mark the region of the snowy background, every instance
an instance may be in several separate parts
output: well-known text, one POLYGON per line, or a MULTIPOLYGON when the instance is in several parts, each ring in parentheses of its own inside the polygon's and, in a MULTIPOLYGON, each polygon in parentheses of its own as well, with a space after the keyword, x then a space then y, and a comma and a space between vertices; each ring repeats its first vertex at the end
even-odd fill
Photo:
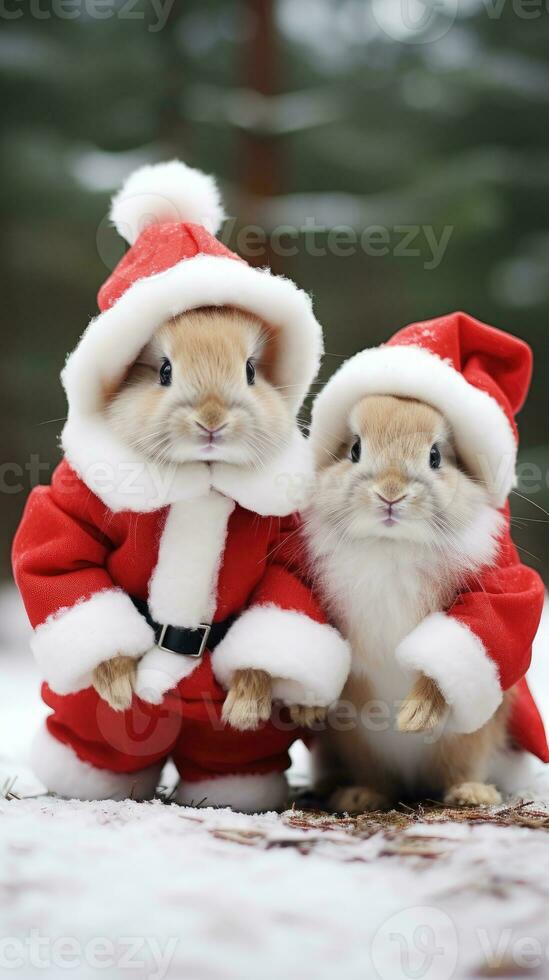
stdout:
MULTIPOLYGON (((474 820, 404 813, 385 824, 375 819, 341 820, 289 811, 282 815, 246 816, 223 810, 183 808, 158 801, 151 804, 65 801, 44 797, 25 762, 29 739, 45 712, 38 695, 38 680, 28 649, 28 629, 14 590, 0 592, 2 683, 0 694, 0 780, 8 797, 0 801, 0 971, 19 977, 114 977, 199 980, 231 980, 295 978, 361 978, 448 980, 452 977, 547 977, 549 970, 548 864, 549 846, 549 781, 541 766, 535 766, 524 797, 535 804, 518 810, 510 800, 496 815, 500 825, 477 814, 474 820)), ((530 681, 547 717, 549 706, 549 672, 546 652, 549 619, 546 615, 539 637, 530 681)), ((295 784, 306 778, 305 750, 296 752, 293 774, 295 784)))

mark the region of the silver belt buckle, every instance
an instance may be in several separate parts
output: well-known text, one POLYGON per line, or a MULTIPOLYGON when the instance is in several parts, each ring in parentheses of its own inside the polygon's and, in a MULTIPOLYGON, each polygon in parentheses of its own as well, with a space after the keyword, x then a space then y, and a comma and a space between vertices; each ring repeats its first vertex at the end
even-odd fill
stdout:
POLYGON ((185 653, 181 654, 176 650, 167 646, 163 642, 167 631, 171 628, 171 624, 164 624, 162 627, 159 639, 156 645, 160 649, 166 652, 174 653, 178 655, 184 655, 196 659, 200 659, 206 649, 211 629, 211 624, 204 624, 200 623, 197 628, 198 630, 202 630, 203 634, 199 650, 195 653, 185 653))
POLYGON ((199 651, 195 656, 198 658, 202 656, 207 647, 208 642, 211 630, 211 624, 199 624, 198 628, 203 630, 203 636, 199 651))

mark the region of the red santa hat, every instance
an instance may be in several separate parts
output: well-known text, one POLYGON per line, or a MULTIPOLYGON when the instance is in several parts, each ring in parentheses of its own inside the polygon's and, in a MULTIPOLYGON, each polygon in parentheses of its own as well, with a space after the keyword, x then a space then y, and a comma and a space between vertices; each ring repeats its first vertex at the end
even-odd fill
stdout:
MULTIPOLYGON (((253 268, 214 237, 225 217, 215 179, 176 160, 139 169, 131 175, 112 202, 111 217, 118 231, 131 246, 98 293, 100 315, 92 320, 61 374, 69 405, 68 421, 61 438, 68 461, 111 508, 151 509, 153 501, 166 504, 183 493, 184 474, 179 474, 165 495, 152 493, 158 478, 154 473, 142 476, 143 490, 131 500, 119 493, 123 476, 120 464, 137 464, 106 429, 100 417, 105 391, 114 389, 161 323, 172 316, 203 306, 233 306, 257 315, 276 332, 273 378, 295 416, 319 368, 323 348, 321 328, 314 315, 310 298, 289 279, 271 274, 270 270, 253 268), (104 469, 117 470, 113 488, 104 490, 104 469)), ((296 426, 293 457, 285 462, 282 472, 292 472, 304 447, 296 426)), ((198 488, 200 480, 188 470, 189 483, 198 488)), ((252 489, 245 502, 254 498, 252 489)))
POLYGON ((103 315, 93 320, 81 343, 68 362, 63 376, 67 393, 79 402, 94 400, 99 392, 98 382, 110 384, 131 364, 159 325, 168 317, 202 306, 234 306, 245 309, 269 323, 278 332, 277 357, 274 367, 277 383, 284 384, 288 402, 297 411, 317 371, 322 353, 322 331, 314 316, 310 298, 291 281, 249 265, 214 237, 225 217, 215 179, 176 160, 142 168, 133 173, 113 200, 110 216, 118 232, 132 246, 99 291, 98 303, 103 315))
POLYGON ((391 395, 416 399, 428 403, 445 415, 453 429, 457 451, 468 470, 486 484, 494 506, 501 507, 515 483, 515 471, 517 451, 517 431, 514 417, 523 405, 530 383, 532 364, 531 349, 522 340, 485 324, 462 312, 456 312, 431 320, 412 324, 397 332, 387 344, 360 352, 342 365, 315 401, 310 439, 318 459, 338 448, 345 437, 348 416, 355 403, 366 395, 391 395))

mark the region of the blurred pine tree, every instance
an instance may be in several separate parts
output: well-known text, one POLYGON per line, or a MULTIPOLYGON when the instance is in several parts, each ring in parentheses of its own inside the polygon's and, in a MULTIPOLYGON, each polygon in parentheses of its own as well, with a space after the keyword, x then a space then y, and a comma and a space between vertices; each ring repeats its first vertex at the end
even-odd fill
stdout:
MULTIPOLYGON (((4 485, 2 494, 1 569, 7 573, 10 542, 32 475, 17 476, 34 458, 53 465, 66 404, 57 379, 63 361, 95 309, 95 291, 123 250, 106 219, 109 195, 128 170, 142 161, 176 154, 222 177, 229 207, 242 221, 228 227, 228 243, 236 248, 242 222, 263 225, 269 234, 279 224, 326 223, 327 230, 314 236, 315 255, 307 235, 280 238, 288 254, 261 247, 254 261, 269 261, 312 291, 328 336, 324 378, 348 352, 381 340, 404 323, 459 308, 526 338, 535 347, 536 371, 531 398, 522 418, 523 458, 540 469, 523 491, 549 510, 549 454, 545 384, 549 355, 544 333, 549 311, 549 14, 545 0, 536 5, 518 0, 442 0, 433 34, 402 30, 399 0, 251 0, 247 2, 114 0, 110 6, 86 0, 70 7, 78 15, 66 18, 61 0, 3 6, 4 29, 0 41, 3 120, 0 201, 3 216, 1 244, 4 271, 2 384, 4 485), (383 254, 335 254, 327 229, 343 223, 358 232, 381 225, 388 244, 383 254), (447 228, 449 239, 441 261, 434 269, 428 234, 438 240, 447 228), (404 226, 417 226, 413 254, 402 254, 404 226)), ((536 522, 517 528, 517 543, 547 563, 548 550, 536 522)), ((543 514, 523 500, 520 517, 543 519, 543 514)))

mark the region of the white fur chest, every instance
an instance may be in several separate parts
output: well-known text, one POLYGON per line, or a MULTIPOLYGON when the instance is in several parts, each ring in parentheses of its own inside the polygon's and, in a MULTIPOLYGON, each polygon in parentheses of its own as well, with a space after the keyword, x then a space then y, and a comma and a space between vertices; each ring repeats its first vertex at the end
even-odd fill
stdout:
POLYGON ((401 702, 409 693, 416 678, 415 672, 398 664, 396 648, 429 614, 444 611, 466 579, 495 558, 502 518, 491 506, 482 506, 472 521, 451 541, 440 540, 446 547, 431 548, 429 544, 395 539, 346 540, 339 524, 330 527, 315 510, 311 510, 308 522, 309 542, 316 565, 316 576, 335 624, 350 642, 352 649, 351 675, 341 698, 351 703, 356 724, 345 731, 330 730, 327 739, 355 782, 368 782, 368 768, 374 758, 387 775, 398 774, 399 783, 413 787, 422 773, 427 773, 443 731, 436 729, 430 733, 413 734, 397 731, 396 720, 401 702), (375 709, 374 720, 368 706, 375 709))
MULTIPOLYGON (((382 763, 399 774, 404 782, 413 782, 430 755, 430 741, 423 735, 402 734, 396 729, 395 722, 401 702, 409 692, 414 679, 413 673, 401 667, 395 657, 395 650, 399 643, 430 612, 441 607, 436 582, 436 570, 421 549, 412 545, 395 548, 385 542, 374 542, 367 549, 342 546, 322 558, 323 583, 333 616, 341 630, 352 643, 351 678, 342 696, 353 702, 360 718, 357 734, 382 763), (358 693, 367 689, 371 704, 375 706, 375 717, 364 713, 364 706, 358 693), (361 687, 360 680, 367 682, 361 687)), ((337 737, 338 751, 349 749, 353 770, 360 769, 360 760, 356 758, 357 739, 337 737)))
POLYGON ((434 580, 437 573, 416 545, 394 547, 388 542, 374 542, 365 548, 343 547, 322 558, 324 587, 330 606, 339 626, 353 643, 353 671, 359 673, 382 666, 383 662, 391 658, 398 643, 430 612, 439 607, 434 580))

